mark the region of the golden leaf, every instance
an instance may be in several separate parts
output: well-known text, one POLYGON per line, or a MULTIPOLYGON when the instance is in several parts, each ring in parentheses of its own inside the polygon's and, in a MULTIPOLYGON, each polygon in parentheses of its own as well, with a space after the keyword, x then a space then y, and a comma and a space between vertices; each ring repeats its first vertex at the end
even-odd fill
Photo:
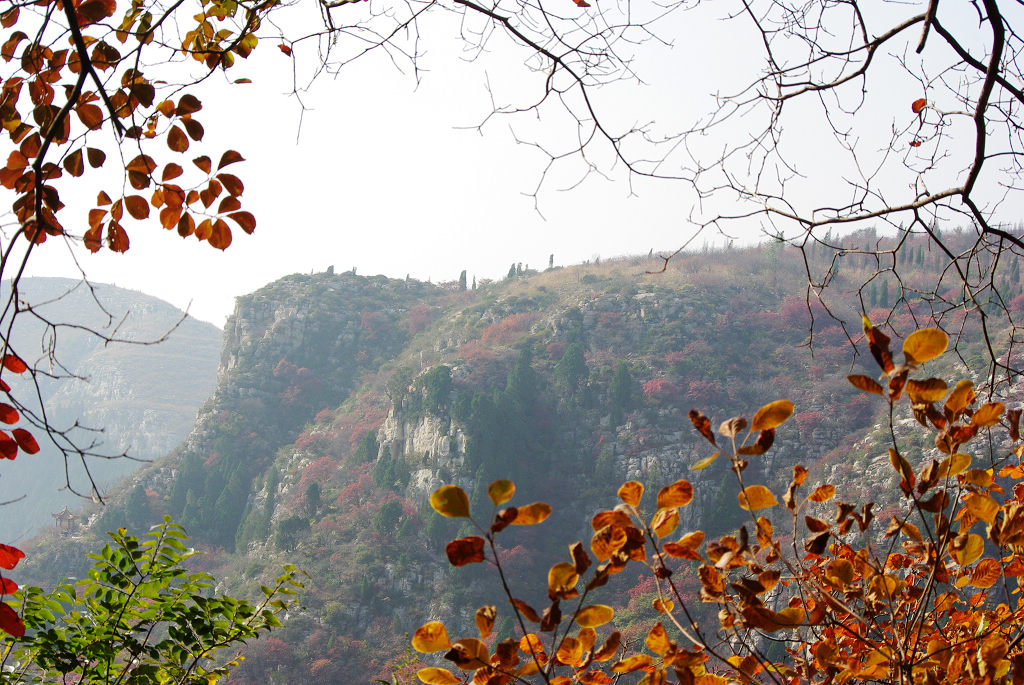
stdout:
POLYGON ((636 481, 630 481, 620 486, 617 494, 622 501, 632 506, 638 506, 642 497, 644 490, 644 486, 640 483, 636 481))
POLYGON ((745 487, 742 492, 738 494, 738 499, 740 508, 750 511, 768 508, 779 504, 772 492, 766 487, 762 485, 753 485, 745 487))
POLYGON ((434 492, 429 499, 432 508, 440 514, 447 517, 469 517, 469 501, 465 492, 459 487, 455 485, 445 485, 434 492))
POLYGON ((687 480, 679 480, 674 483, 661 489, 658 494, 657 501, 658 509, 672 508, 685 506, 690 503, 693 497, 693 487, 687 480))
POLYGON ((705 468, 715 461, 718 457, 720 453, 716 451, 714 454, 708 457, 701 459, 694 464, 690 469, 692 471, 699 471, 705 468))
POLYGON ((511 499, 515 492, 515 485, 511 481, 505 480, 497 480, 490 484, 488 488, 488 495, 490 499, 495 506, 499 506, 511 499))
POLYGON ((591 605, 581 609, 575 616, 575 622, 584 628, 594 628, 605 624, 611 621, 614 616, 614 611, 611 606, 601 605, 591 605))
POLYGON ((431 685, 459 685, 462 681, 446 669, 433 667, 429 667, 421 669, 417 672, 417 676, 421 682, 431 685))
POLYGON ((535 502, 518 508, 516 518, 512 521, 512 525, 532 525, 540 523, 549 517, 552 511, 550 506, 543 502, 535 502))
POLYGON ((809 497, 810 500, 816 502, 826 502, 834 496, 836 491, 834 485, 828 484, 817 487, 809 497))
POLYGON ((783 423, 792 415, 794 408, 793 403, 788 400, 777 400, 762 407, 754 416, 751 426, 751 431, 758 431, 772 429, 783 423))
POLYGON ((434 621, 425 624, 416 630, 412 638, 412 647, 417 651, 424 653, 430 653, 450 648, 451 644, 447 631, 443 623, 438 621, 434 621))
POLYGON ((904 340, 903 350, 908 362, 920 364, 931 360, 944 353, 948 345, 948 337, 942 330, 935 328, 926 328, 914 332, 904 340))

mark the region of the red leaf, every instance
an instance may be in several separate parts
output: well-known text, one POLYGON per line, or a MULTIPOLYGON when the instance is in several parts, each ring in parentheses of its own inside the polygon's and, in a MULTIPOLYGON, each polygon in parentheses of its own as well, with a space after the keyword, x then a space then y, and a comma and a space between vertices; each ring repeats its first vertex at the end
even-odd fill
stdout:
POLYGON ((23 361, 15 355, 11 354, 7 354, 3 356, 2 365, 11 372, 19 374, 25 372, 28 368, 24 361, 23 361))
POLYGON ((920 147, 922 143, 918 140, 914 140, 909 143, 910 147, 920 147))
POLYGON ((11 388, 10 387, 5 381, 1 380, 0 381, 0 389, 4 392, 10 392, 11 388))
POLYGON ((0 577, 0 595, 16 593, 18 589, 17 583, 8 578, 0 577))
POLYGON ((574 0, 574 2, 577 6, 582 8, 586 8, 592 6, 585 0, 574 0))
POLYGON ((3 423, 12 424, 18 423, 19 415, 15 408, 8 404, 4 403, 0 403, 0 419, 3 423))
POLYGON ((450 541, 446 546, 446 554, 451 564, 457 567, 472 563, 478 563, 484 561, 484 539, 477 536, 463 538, 450 541))
POLYGON ((282 43, 277 46, 285 55, 290 56, 292 55, 292 49, 288 46, 282 43))
POLYGON ((25 633, 25 628, 23 623, 14 610, 14 609, 5 603, 0 603, 0 629, 17 638, 23 637, 25 633))
POLYGON ((15 428, 12 432, 14 438, 21 449, 28 454, 32 455, 39 452, 40 448, 36 440, 30 432, 21 428, 15 428))
POLYGON ((0 543, 0 567, 7 570, 12 570, 25 555, 20 549, 12 546, 0 543))
POLYGON ((0 430, 0 459, 8 459, 13 460, 17 457, 18 446, 15 440, 8 436, 6 432, 0 430))
POLYGON ((921 112, 927 105, 927 99, 921 98, 914 101, 911 106, 913 113, 917 114, 921 112))
POLYGON ((122 253, 127 251, 130 245, 128 236, 122 226, 116 222, 113 221, 109 223, 107 231, 107 238, 108 246, 112 251, 122 253))

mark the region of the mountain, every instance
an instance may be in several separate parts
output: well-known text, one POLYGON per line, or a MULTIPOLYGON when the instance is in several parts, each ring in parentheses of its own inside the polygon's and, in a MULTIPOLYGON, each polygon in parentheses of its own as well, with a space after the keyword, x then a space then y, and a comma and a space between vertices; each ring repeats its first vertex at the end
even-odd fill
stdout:
MULTIPOLYGON (((693 481, 695 496, 680 525, 720 535, 739 525, 735 485, 724 459, 690 470, 713 452, 686 417, 694 407, 718 422, 783 397, 795 402, 796 415, 779 430, 774 448, 745 472, 745 479, 778 487, 798 461, 811 469, 811 480, 833 483, 856 498, 896 491, 889 459, 873 447, 883 403, 855 390, 843 377, 852 370, 877 373, 849 343, 860 329, 860 302, 855 291, 877 268, 868 255, 844 256, 823 304, 808 305, 803 258, 797 251, 774 245, 683 254, 660 273, 661 260, 626 258, 525 274, 470 290, 388 278, 328 273, 289 276, 240 299, 225 329, 217 387, 185 442, 164 459, 132 475, 82 539, 43 538, 18 570, 42 580, 82 571, 84 551, 110 526, 142 527, 169 513, 188 528, 195 544, 209 553, 200 564, 240 590, 272 578, 283 563, 293 563, 310 573, 303 611, 251 650, 232 682, 364 682, 401 664, 405 635, 432 617, 471 627, 474 608, 500 599, 483 564, 454 570, 444 558, 444 543, 473 529, 434 514, 425 500, 440 484, 456 482, 470 492, 472 509, 488 520, 487 483, 502 477, 516 481, 519 501, 546 500, 556 512, 541 527, 508 531, 502 555, 512 583, 544 577, 553 561, 564 559, 566 530, 587 542, 593 513, 614 504, 617 485, 632 478, 655 490, 681 477, 693 481)), ((905 336, 928 318, 921 302, 888 313, 897 285, 882 274, 862 295, 873 320, 887 319, 895 337, 905 336)), ((623 620, 651 613, 651 590, 632 573, 622 573, 603 596, 623 620)), ((907 288, 936 277, 940 259, 910 240, 916 258, 901 269, 907 288)), ((984 348, 966 332, 957 342, 962 360, 983 360, 984 348)), ((498 636, 513 633, 506 611, 499 616, 498 636)), ((810 252, 815 268, 828 264, 832 254, 810 252)), ((875 236, 851 236, 854 247, 875 236)))
MULTIPOLYGON (((86 463, 101 492, 148 461, 165 455, 187 437, 199 408, 215 388, 221 333, 215 326, 188 317, 172 305, 142 293, 107 285, 57 278, 25 278, 18 284, 22 311, 10 345, 26 360, 43 360, 61 379, 40 378, 39 393, 53 426, 68 427, 77 424, 103 432, 81 429, 72 431, 81 445, 95 444, 94 451, 104 456, 126 454, 131 458, 89 458, 86 463), (53 359, 48 359, 51 343, 56 350, 53 359)), ((4 506, 6 541, 14 541, 55 523, 51 515, 66 507, 78 508, 88 501, 65 488, 65 459, 53 445, 40 438, 42 451, 35 456, 23 455, 3 467, 3 500, 23 498, 4 506)), ((69 460, 67 478, 76 491, 87 496, 93 492, 81 462, 69 460)), ((16 397, 27 403, 36 393, 26 380, 15 377, 11 382, 16 397)))

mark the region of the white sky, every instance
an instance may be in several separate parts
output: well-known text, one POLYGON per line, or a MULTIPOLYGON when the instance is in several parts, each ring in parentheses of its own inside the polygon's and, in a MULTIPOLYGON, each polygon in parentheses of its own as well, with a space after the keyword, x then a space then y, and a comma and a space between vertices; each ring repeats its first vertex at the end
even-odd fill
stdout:
MULTIPOLYGON (((231 146, 248 160, 229 169, 244 180, 243 208, 257 215, 258 225, 253 237, 234 227, 234 243, 223 253, 193 239, 183 240, 154 223, 127 222, 132 248, 125 254, 80 255, 80 262, 91 280, 147 291, 220 326, 231 311, 234 298, 290 273, 357 268, 358 273, 453 281, 464 268, 471 277, 501 279, 514 261, 543 269, 552 253, 556 264, 568 265, 601 256, 675 250, 689 235, 686 218, 694 208, 694 191, 680 182, 635 182, 631 188, 613 167, 607 179, 592 175, 583 185, 562 192, 578 178, 579 166, 568 165, 543 185, 537 212, 530 196, 547 161, 534 147, 516 144, 507 120, 493 119, 481 134, 470 129, 492 111, 486 83, 493 85, 499 104, 519 102, 524 94, 539 92, 541 80, 524 78, 519 53, 497 50, 472 63, 460 58, 460 45, 442 19, 423 25, 424 69, 419 86, 378 53, 349 66, 336 78, 322 77, 304 98, 308 108, 299 127, 299 106, 290 92, 292 61, 266 40, 246 64, 229 72, 232 79, 248 75, 256 83, 237 86, 215 85, 202 91, 206 154, 231 146)), ((705 13, 683 13, 674 21, 675 47, 644 46, 636 67, 647 85, 626 84, 600 91, 601 106, 616 122, 653 121, 668 130, 691 122, 712 107, 711 91, 731 92, 757 73, 756 36, 738 34, 735 21, 726 26, 705 13)), ((56 240, 34 254, 29 275, 76 275, 56 240)), ((882 82, 883 102, 903 111, 918 93, 904 84, 882 82)), ((64 225, 85 220, 64 189, 64 225)), ((809 187, 815 187, 817 167, 828 170, 828 154, 813 154, 809 187)), ((752 241, 760 236, 755 224, 739 228, 739 237, 752 241)), ((544 119, 537 131, 561 133, 560 121, 544 119)), ((299 44, 295 57, 308 59, 312 44, 299 44)), ((532 125, 520 118, 516 130, 529 138, 532 125)), ((797 145, 804 145, 805 131, 795 130, 797 145)), ((891 112, 881 112, 885 126, 891 126, 891 112)), ((594 160, 607 172, 609 159, 594 160)))

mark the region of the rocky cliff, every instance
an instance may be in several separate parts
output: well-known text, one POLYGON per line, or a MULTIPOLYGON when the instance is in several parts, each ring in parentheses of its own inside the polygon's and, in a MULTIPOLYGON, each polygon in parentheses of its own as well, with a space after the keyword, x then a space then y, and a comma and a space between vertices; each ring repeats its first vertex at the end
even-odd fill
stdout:
MULTIPOLYGON (((686 412, 697 408, 717 422, 783 397, 798 407, 766 458, 754 460, 744 477, 777 487, 797 461, 810 467, 814 479, 869 492, 891 491, 893 474, 876 467, 871 438, 880 407, 844 380, 856 358, 846 332, 859 326, 857 303, 842 297, 873 266, 848 263, 833 287, 835 320, 815 310, 814 347, 806 346, 812 319, 801 291, 799 255, 776 250, 751 249, 680 257, 661 275, 646 274, 652 263, 629 259, 535 273, 466 291, 401 280, 328 273, 288 277, 242 299, 226 327, 217 386, 182 448, 138 474, 127 488, 152 494, 117 511, 138 524, 168 513, 183 522, 228 584, 268 578, 282 562, 295 563, 312 575, 304 610, 251 655, 234 679, 244 682, 354 682, 385 676, 393 655, 401 653, 402 636, 427 618, 463 614, 496 597, 488 593, 484 568, 452 570, 443 559, 444 543, 467 529, 433 514, 424 499, 438 485, 455 481, 471 492, 474 511, 490 512, 483 490, 495 478, 515 479, 524 500, 545 499, 556 509, 542 531, 512 531, 506 539, 507 567, 514 581, 543 575, 569 538, 590 539, 589 519, 596 510, 613 505, 615 489, 624 480, 638 480, 653 490, 684 476, 695 484, 695 503, 683 510, 684 526, 722 535, 739 525, 734 484, 724 459, 690 470, 714 451, 691 427, 686 412)), ((635 578, 621 578, 615 586, 625 616, 651 608, 635 578)), ((913 318, 892 318, 898 335, 912 331, 913 318)), ((53 555, 72 556, 64 542, 53 544, 53 555)))

